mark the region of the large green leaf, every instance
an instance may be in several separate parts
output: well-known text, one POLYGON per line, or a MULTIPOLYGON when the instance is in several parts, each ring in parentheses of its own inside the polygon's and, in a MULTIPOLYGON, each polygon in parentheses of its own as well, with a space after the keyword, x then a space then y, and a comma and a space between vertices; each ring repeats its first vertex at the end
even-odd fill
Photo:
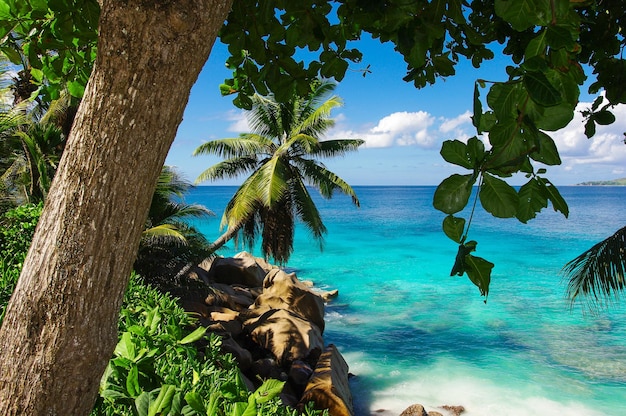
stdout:
POLYGON ((199 340, 203 338, 208 328, 201 326, 195 330, 191 333, 186 336, 177 343, 182 344, 187 344, 192 343, 199 340))
POLYGON ((489 174, 485 173, 483 177, 483 182, 479 194, 480 201, 484 209, 495 217, 504 218, 515 217, 519 201, 518 195, 514 188, 504 181, 489 174))
POLYGON ((136 348, 131 336, 130 332, 126 332, 122 334, 121 338, 116 347, 114 351, 114 354, 120 357, 126 358, 131 361, 134 361, 136 354, 136 348))
POLYGON ((453 214, 460 211, 466 206, 472 191, 472 186, 475 181, 473 175, 464 175, 454 174, 443 180, 441 184, 436 189, 433 200, 433 206, 437 209, 447 214, 453 214))
POLYGON ((278 396, 282 391, 286 382, 274 379, 269 379, 264 382, 252 395, 255 399, 257 403, 262 404, 267 402, 278 396))
POLYGON ((519 82, 508 82, 506 83, 496 83, 491 87, 489 92, 487 95, 487 101, 489 106, 500 120, 517 117, 519 108, 521 102, 525 101, 525 95, 524 95, 519 82))
POLYGON ((461 240, 465 226, 465 219, 449 215, 444 218, 443 223, 443 231, 449 238, 458 243, 461 243, 461 240))
POLYGON ((494 264, 480 257, 477 257, 470 254, 465 256, 465 264, 466 268, 465 271, 470 279, 479 289, 481 295, 487 297, 489 292, 489 288, 491 277, 491 272, 494 266, 494 264))
POLYGON ((518 220, 524 223, 533 218, 535 218, 537 213, 548 206, 547 199, 542 191, 541 187, 536 179, 532 178, 520 188, 518 193, 519 199, 519 204, 516 217, 517 216, 518 220))
POLYGON ((464 168, 471 169, 474 167, 474 161, 468 151, 466 144, 458 140, 447 140, 443 142, 440 154, 447 162, 464 167, 464 168))
POLYGON ((537 178, 539 184, 543 194, 552 204, 554 210, 560 212, 567 218, 569 215, 569 208, 565 200, 561 195, 557 188, 546 178, 537 178))
POLYGON ((550 0, 495 0, 495 8, 496 14, 506 21, 509 22, 514 29, 521 32, 535 25, 546 25, 549 23, 551 14, 550 0))
POLYGON ((561 164, 561 160, 555 143, 552 138, 543 132, 539 132, 538 137, 538 149, 530 155, 532 159, 550 166, 559 165, 561 164))
POLYGON ((524 85, 531 99, 538 104, 545 106, 553 106, 561 103, 563 99, 559 91, 553 86, 543 72, 527 72, 524 76, 524 85))

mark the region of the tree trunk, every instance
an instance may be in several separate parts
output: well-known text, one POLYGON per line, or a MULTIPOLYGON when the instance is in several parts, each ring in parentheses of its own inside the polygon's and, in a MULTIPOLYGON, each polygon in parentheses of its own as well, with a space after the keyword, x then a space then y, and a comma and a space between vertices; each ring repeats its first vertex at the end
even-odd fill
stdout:
POLYGON ((227 242, 234 238, 237 233, 243 226, 245 222, 239 222, 236 226, 228 228, 223 234, 210 244, 208 251, 211 253, 213 253, 222 247, 227 242))
POLYGON ((134 0, 101 0, 98 54, 96 63, 15 292, 9 304, 0 334, 0 415, 86 415, 92 410, 101 376, 116 344, 118 314, 157 178, 182 116, 191 88, 206 59, 233 0, 170 0, 156 1, 134 0))

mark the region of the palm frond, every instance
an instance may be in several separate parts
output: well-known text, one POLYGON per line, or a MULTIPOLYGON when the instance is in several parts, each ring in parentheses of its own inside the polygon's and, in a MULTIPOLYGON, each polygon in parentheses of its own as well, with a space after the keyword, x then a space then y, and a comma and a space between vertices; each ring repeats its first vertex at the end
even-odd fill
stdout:
POLYGON ((252 130, 252 132, 261 136, 268 137, 278 138, 283 130, 281 115, 281 106, 275 101, 269 98, 261 96, 257 94, 252 97, 253 106, 251 111, 248 114, 248 123, 252 130))
POLYGON ((170 243, 172 242, 181 245, 187 245, 187 239, 174 224, 161 224, 144 230, 142 234, 142 239, 151 244, 167 242, 170 243))
POLYGON ((349 152, 357 151, 359 147, 365 143, 365 141, 360 139, 338 139, 336 140, 328 140, 320 141, 318 147, 314 149, 311 155, 326 157, 334 157, 343 156, 349 152))
POLYGON ((221 227, 227 226, 231 228, 239 227, 253 215, 261 204, 259 194, 257 180, 257 174, 256 172, 249 176, 237 190, 227 204, 222 220, 221 227))
POLYGON ((569 281, 567 288, 567 297, 573 302, 580 297, 587 301, 590 308, 607 306, 613 300, 619 300, 619 296, 626 288, 625 274, 626 270, 626 226, 611 236, 595 245, 565 265, 562 271, 569 281))
POLYGON ((234 158, 228 159, 218 163, 206 169, 196 178, 195 183, 197 184, 202 182, 211 181, 227 178, 233 178, 251 171, 255 169, 259 164, 257 158, 245 156, 247 157, 234 158))
POLYGON ((323 224, 321 216, 304 183, 299 177, 298 180, 294 182, 292 188, 294 204, 294 208, 296 215, 311 233, 314 238, 318 241, 321 249, 323 248, 324 238, 322 237, 326 234, 327 230, 324 224, 323 224))
POLYGON ((311 113, 307 114, 306 113, 300 114, 297 124, 293 126, 292 134, 304 133, 318 138, 324 134, 328 129, 334 126, 334 120, 330 118, 330 114, 333 109, 342 105, 342 101, 339 97, 333 96, 317 107, 311 113))
POLYGON ((251 157, 255 155, 268 153, 270 148, 273 143, 270 139, 258 134, 245 133, 236 138, 227 138, 214 140, 204 143, 194 150, 193 156, 208 154, 213 154, 223 158, 251 157))
POLYGON ((279 201, 281 200, 288 191, 288 184, 291 174, 289 163, 285 161, 280 157, 273 157, 266 162, 255 174, 258 193, 263 206, 271 208, 279 201))
POLYGON ((338 190, 352 198, 352 203, 358 207, 360 206, 360 202, 353 188, 341 178, 327 169, 322 165, 312 160, 298 158, 300 159, 294 159, 294 164, 296 164, 303 173, 303 177, 320 192, 321 195, 326 198, 331 198, 335 190, 338 190))
POLYGON ((292 212, 292 199, 288 197, 284 197, 270 207, 264 207, 260 210, 259 221, 261 222, 262 234, 262 242, 261 247, 264 257, 267 259, 271 257, 277 264, 286 264, 293 250, 293 244, 295 229, 294 218, 292 212))

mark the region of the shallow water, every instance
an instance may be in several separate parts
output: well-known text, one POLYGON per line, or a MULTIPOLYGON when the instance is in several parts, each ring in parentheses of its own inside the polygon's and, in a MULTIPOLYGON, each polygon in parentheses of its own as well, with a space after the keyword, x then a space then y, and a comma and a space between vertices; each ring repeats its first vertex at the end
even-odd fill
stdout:
MULTIPOLYGON (((325 342, 337 344, 355 375, 351 382, 357 414, 397 415, 412 403, 420 403, 430 410, 442 405, 464 405, 467 415, 560 415, 626 415, 626 302, 596 315, 583 314, 579 307, 570 310, 560 270, 567 261, 626 224, 626 187, 565 187, 560 190, 570 206, 569 220, 549 208, 525 225, 513 220, 498 220, 480 211, 474 218, 469 238, 479 242, 476 254, 495 263, 487 304, 466 277, 449 277, 457 246, 440 232, 443 215, 432 208, 433 187, 355 187, 362 206, 356 210, 348 198, 338 195, 329 201, 315 198, 328 230, 323 253, 303 229, 297 231, 294 253, 288 265, 301 279, 314 281, 318 286, 339 289, 340 296, 327 307, 325 342)), ((235 187, 198 187, 185 200, 203 204, 216 212, 216 217, 198 224, 210 240, 219 235, 219 219, 235 187)), ((227 256, 237 251, 232 245, 221 253, 227 256)))

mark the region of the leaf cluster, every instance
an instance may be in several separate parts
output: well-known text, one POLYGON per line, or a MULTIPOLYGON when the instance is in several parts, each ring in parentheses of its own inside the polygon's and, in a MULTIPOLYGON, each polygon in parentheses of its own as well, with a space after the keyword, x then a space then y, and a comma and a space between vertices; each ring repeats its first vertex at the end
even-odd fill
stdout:
POLYGON ((100 10, 96 0, 2 0, 0 4, 0 49, 15 65, 19 65, 31 74, 33 82, 41 88, 37 93, 45 97, 47 101, 59 98, 62 91, 67 89, 73 97, 81 97, 89 77, 95 60, 98 22, 100 10))

